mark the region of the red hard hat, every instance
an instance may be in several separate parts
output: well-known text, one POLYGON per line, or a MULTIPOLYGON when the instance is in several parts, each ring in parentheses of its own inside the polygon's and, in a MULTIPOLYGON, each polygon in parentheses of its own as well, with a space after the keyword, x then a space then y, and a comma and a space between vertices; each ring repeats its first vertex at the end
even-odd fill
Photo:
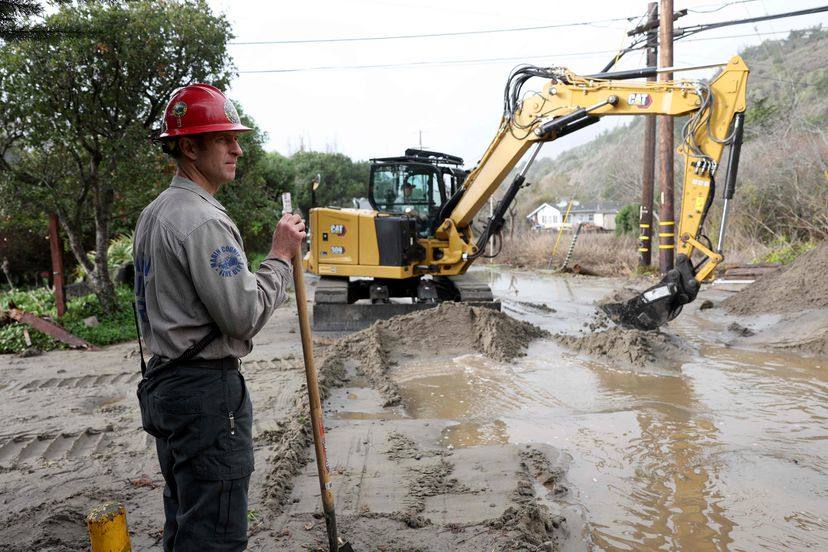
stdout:
POLYGON ((179 89, 174 93, 165 110, 162 132, 158 138, 167 138, 213 132, 232 131, 248 131, 253 130, 241 124, 235 106, 218 88, 206 84, 196 83, 179 89))

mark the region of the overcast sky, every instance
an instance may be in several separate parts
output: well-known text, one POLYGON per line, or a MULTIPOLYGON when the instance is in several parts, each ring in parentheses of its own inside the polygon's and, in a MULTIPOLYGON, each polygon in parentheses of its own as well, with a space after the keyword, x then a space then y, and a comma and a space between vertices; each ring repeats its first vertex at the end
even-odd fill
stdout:
MULTIPOLYGON (((355 159, 400 155, 405 148, 421 144, 427 148, 462 156, 469 167, 479 159, 496 131, 501 116, 503 87, 511 67, 523 62, 546 66, 563 65, 583 74, 599 71, 617 50, 628 43, 627 32, 647 9, 647 1, 635 0, 564 2, 461 0, 317 0, 302 2, 283 2, 244 0, 209 0, 214 10, 227 15, 236 37, 229 48, 239 73, 228 92, 269 136, 266 148, 289 156, 303 144, 306 149, 341 152, 355 159), (406 39, 282 44, 240 44, 245 42, 296 41, 449 33, 548 26, 583 22, 591 24, 534 30, 406 39), (401 65, 395 67, 355 68, 374 65, 401 65)), ((673 65, 686 66, 726 61, 742 47, 785 36, 788 30, 828 24, 828 12, 707 31, 676 42, 673 65)), ((766 15, 821 6, 823 1, 791 0, 717 1, 676 1, 674 8, 693 10, 675 23, 677 27, 766 15)), ((544 147, 542 156, 553 155, 584 141, 621 120, 605 121, 544 147)), ((628 54, 616 68, 621 69, 644 66, 644 52, 638 51, 628 54)), ((697 74, 710 76, 711 69, 697 74)))

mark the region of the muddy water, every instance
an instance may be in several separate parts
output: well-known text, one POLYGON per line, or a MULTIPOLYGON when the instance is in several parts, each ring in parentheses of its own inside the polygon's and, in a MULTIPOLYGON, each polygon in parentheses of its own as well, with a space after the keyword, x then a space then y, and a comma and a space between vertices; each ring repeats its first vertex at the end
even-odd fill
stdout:
MULTIPOLYGON (((572 499, 583 507, 592 526, 585 540, 604 550, 774 550, 824 549, 828 542, 828 379, 825 360, 728 348, 709 338, 724 330, 708 320, 701 338, 691 309, 671 331, 696 344, 698 351, 688 351, 685 363, 670 376, 617 371, 597 361, 579 357, 547 339, 531 345, 527 356, 505 366, 475 354, 395 367, 393 375, 401 387, 407 416, 454 421, 441 435, 445 444, 460 447, 489 443, 548 442, 573 456, 568 477, 576 491, 572 499)), ((576 332, 591 313, 593 301, 607 294, 618 282, 493 272, 488 276, 507 313, 555 332, 576 332), (558 311, 550 314, 532 303, 544 303, 558 311)))

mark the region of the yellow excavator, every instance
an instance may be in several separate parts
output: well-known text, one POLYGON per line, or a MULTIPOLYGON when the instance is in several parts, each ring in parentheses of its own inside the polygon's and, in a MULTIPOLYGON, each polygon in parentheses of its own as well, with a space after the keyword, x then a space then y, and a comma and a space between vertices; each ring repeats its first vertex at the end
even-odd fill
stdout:
MULTIPOLYGON (((659 283, 627 302, 607 305, 604 310, 617 324, 644 330, 654 330, 679 314, 683 305, 694 300, 703 281, 710 279, 721 262, 729 202, 734 194, 744 121, 748 67, 738 55, 727 63, 705 67, 721 67, 713 80, 630 81, 679 69, 648 68, 580 76, 560 67, 519 66, 510 74, 504 92, 504 114, 496 135, 473 171, 464 171, 460 158, 436 152, 409 149, 404 157, 372 159, 369 193, 370 209, 315 208, 310 210, 311 247, 304 259, 306 269, 321 277, 314 297, 314 325, 321 330, 347 330, 362 327, 374 320, 452 300, 499 307, 488 287, 463 276, 474 261, 486 254, 487 244, 498 236, 507 213, 542 145, 595 123, 602 117, 641 115, 687 116, 678 150, 685 158, 680 217, 674 223, 677 251, 675 266, 659 283), (721 224, 715 249, 702 230, 715 196, 715 179, 725 145, 731 147, 724 184, 721 224), (476 237, 472 225, 475 218, 530 148, 532 152, 476 237), (546 79, 540 91, 523 92, 523 86, 532 78, 546 79)), ((662 234, 670 234, 670 221, 660 221, 662 234)))

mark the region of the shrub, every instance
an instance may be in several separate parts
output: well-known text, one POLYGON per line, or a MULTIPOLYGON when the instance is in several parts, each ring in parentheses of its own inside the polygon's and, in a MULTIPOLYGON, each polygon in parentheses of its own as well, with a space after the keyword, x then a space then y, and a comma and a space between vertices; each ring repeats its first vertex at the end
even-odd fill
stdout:
MULTIPOLYGON (((583 233, 579 236, 568 267, 578 264, 600 275, 608 276, 629 275, 635 270, 638 260, 637 243, 632 236, 616 236, 611 233, 583 233)), ((525 268, 556 269, 560 267, 569 248, 572 238, 572 233, 565 233, 562 237, 554 259, 549 260, 557 235, 549 232, 529 232, 504 241, 502 252, 494 261, 516 267, 525 268)))
POLYGON ((623 234, 633 233, 637 232, 640 218, 640 205, 636 204, 629 204, 619 210, 615 217, 616 226, 615 233, 619 236, 623 234))
MULTIPOLYGON (((60 323, 69 332, 95 345, 104 345, 136 339, 132 309, 133 293, 128 286, 119 286, 116 290, 119 308, 115 313, 106 316, 97 296, 93 294, 69 300, 67 304, 67 311, 60 323), (91 316, 97 316, 99 323, 96 327, 87 327, 82 320, 91 316)), ((0 299, 0 309, 8 309, 10 301, 26 312, 55 319, 57 315, 53 292, 47 288, 41 288, 29 291, 17 291, 1 294, 0 299)), ((24 329, 28 326, 14 322, 0 328, 0 353, 8 353, 19 352, 25 349, 24 329)), ((29 331, 33 346, 42 350, 49 350, 67 348, 64 344, 29 327, 29 331)))
MULTIPOLYGON (((117 236, 110 240, 107 250, 107 263, 110 275, 114 275, 118 268, 124 264, 133 260, 133 245, 134 237, 132 233, 117 236)), ((80 264, 76 270, 75 276, 79 282, 86 276, 86 272, 80 264)), ((94 250, 87 253, 88 260, 94 264, 96 255, 94 250)))
POLYGON ((257 271, 261 263, 267 256, 268 252, 257 251, 252 253, 248 256, 248 260, 249 270, 253 272, 257 271))
POLYGON ((815 247, 816 243, 811 241, 803 242, 790 242, 787 237, 783 236, 776 239, 770 245, 770 251, 757 259, 756 262, 763 263, 775 263, 788 264, 792 262, 799 256, 815 247))

